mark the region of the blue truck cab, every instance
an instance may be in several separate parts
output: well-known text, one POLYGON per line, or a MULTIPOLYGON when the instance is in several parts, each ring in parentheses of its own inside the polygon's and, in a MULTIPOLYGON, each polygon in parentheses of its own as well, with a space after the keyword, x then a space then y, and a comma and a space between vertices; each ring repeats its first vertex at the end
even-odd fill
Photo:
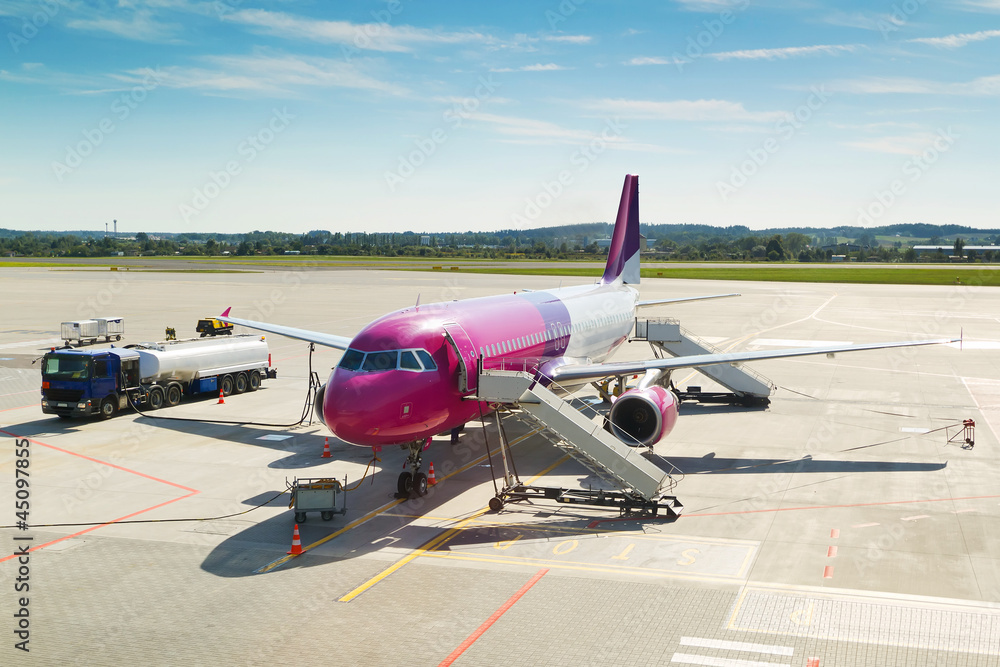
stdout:
POLYGON ((119 410, 126 409, 130 398, 138 403, 142 401, 142 391, 139 375, 139 354, 133 350, 117 348, 88 351, 61 349, 51 351, 43 357, 42 370, 41 406, 43 413, 57 415, 62 418, 82 417, 98 414, 105 419, 113 417, 119 410))

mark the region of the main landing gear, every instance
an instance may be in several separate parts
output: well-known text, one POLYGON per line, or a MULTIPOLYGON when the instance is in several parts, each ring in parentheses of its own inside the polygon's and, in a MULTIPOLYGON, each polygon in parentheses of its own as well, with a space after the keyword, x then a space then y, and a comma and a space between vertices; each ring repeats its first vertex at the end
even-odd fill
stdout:
POLYGON ((425 441, 419 441, 400 446, 408 449, 409 453, 404 468, 410 468, 398 476, 396 498, 410 498, 412 494, 422 496, 426 494, 428 486, 428 480, 427 475, 420 471, 422 452, 429 444, 429 439, 425 441))

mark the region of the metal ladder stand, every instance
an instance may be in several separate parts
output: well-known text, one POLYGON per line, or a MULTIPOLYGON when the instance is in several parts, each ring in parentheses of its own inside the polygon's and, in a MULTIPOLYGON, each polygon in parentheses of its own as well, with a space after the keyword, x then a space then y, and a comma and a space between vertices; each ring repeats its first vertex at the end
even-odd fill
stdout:
MULTIPOLYGON (((770 401, 769 397, 775 388, 774 384, 764 376, 742 365, 716 364, 695 369, 732 392, 703 392, 698 386, 689 386, 686 391, 674 391, 681 400, 694 400, 705 403, 737 403, 747 406, 767 406, 770 401)), ((678 320, 671 318, 652 318, 636 321, 635 334, 631 340, 647 341, 658 358, 663 351, 674 357, 722 353, 721 349, 703 340, 681 327, 678 320)))
POLYGON ((529 486, 521 483, 508 460, 508 447, 503 429, 497 414, 501 458, 504 464, 504 484, 490 502, 490 508, 498 512, 506 503, 542 499, 568 504, 618 507, 622 515, 637 513, 656 515, 661 509, 669 518, 678 516, 683 506, 675 496, 669 495, 681 474, 674 466, 645 447, 631 447, 619 440, 546 387, 541 386, 529 371, 480 370, 476 398, 507 409, 518 419, 536 428, 547 440, 579 462, 601 479, 619 490, 529 486))

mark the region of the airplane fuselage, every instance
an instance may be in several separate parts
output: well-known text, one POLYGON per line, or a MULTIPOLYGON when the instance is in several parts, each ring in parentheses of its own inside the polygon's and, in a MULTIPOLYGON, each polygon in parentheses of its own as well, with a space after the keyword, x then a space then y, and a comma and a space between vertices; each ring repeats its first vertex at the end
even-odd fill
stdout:
POLYGON ((348 443, 364 446, 380 446, 415 442, 462 425, 490 411, 485 403, 464 398, 473 394, 478 357, 482 357, 484 368, 546 372, 561 363, 601 363, 626 341, 634 323, 638 292, 628 285, 613 283, 518 293, 415 306, 387 314, 365 327, 353 340, 330 377, 323 398, 324 421, 334 434, 348 443), (463 391, 460 379, 462 372, 472 375, 463 391))

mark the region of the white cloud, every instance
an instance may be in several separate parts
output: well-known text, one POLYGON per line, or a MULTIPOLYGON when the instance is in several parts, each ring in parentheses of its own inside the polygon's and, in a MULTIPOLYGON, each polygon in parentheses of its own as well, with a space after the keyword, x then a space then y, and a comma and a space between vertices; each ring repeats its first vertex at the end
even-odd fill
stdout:
MULTIPOLYGON (((300 88, 319 87, 337 87, 370 90, 397 95, 406 94, 406 90, 396 85, 378 80, 365 73, 358 64, 328 58, 257 54, 248 56, 209 56, 204 58, 205 66, 192 67, 170 66, 158 70, 162 85, 170 88, 191 89, 211 94, 253 93, 264 95, 287 95, 300 88)), ((136 76, 140 72, 128 72, 136 76)))
POLYGON ((927 38, 917 38, 909 40, 911 42, 921 43, 948 48, 958 48, 963 47, 970 43, 1000 37, 1000 30, 986 30, 973 33, 955 34, 941 37, 927 38))
POLYGON ((656 65, 672 65, 686 63, 686 60, 674 57, 667 58, 661 57, 635 57, 623 64, 635 66, 656 65))
POLYGON ((684 9, 691 11, 706 12, 718 12, 737 9, 740 10, 745 9, 749 4, 749 0, 677 0, 678 4, 684 9))
POLYGON ((385 23, 374 23, 360 24, 347 21, 334 21, 305 18, 284 13, 258 9, 246 9, 224 15, 223 19, 248 26, 260 32, 290 39, 305 39, 313 41, 339 44, 363 50, 372 50, 386 52, 410 52, 415 45, 440 44, 452 44, 487 40, 487 36, 474 32, 445 32, 403 25, 395 26, 385 23))
POLYGON ((101 16, 90 18, 80 18, 68 20, 65 25, 71 29, 92 32, 107 32, 126 39, 151 42, 162 42, 175 41, 177 35, 182 31, 183 27, 178 24, 160 23, 149 11, 136 11, 129 16, 120 18, 101 16))
POLYGON ((552 35, 542 38, 546 41, 578 44, 586 44, 592 42, 592 37, 587 35, 552 35))
POLYGON ((978 78, 967 82, 943 82, 912 78, 870 77, 860 79, 835 81, 827 85, 831 91, 858 94, 886 94, 890 93, 979 96, 1000 96, 1000 74, 978 78))
POLYGON ((491 125, 495 132, 503 136, 502 142, 521 145, 588 144, 595 140, 601 141, 610 148, 636 152, 667 153, 671 154, 685 152, 657 145, 634 142, 618 134, 566 128, 551 122, 534 119, 477 112, 470 115, 472 120, 491 125))
POLYGON ((743 50, 707 54, 710 58, 721 60, 739 59, 744 60, 765 59, 769 60, 778 59, 783 59, 800 56, 818 54, 835 55, 846 52, 853 52, 857 49, 857 45, 818 45, 799 47, 792 47, 765 49, 743 50))
POLYGON ((752 112, 745 109, 742 103, 723 100, 693 100, 659 101, 616 99, 604 99, 584 103, 586 107, 604 113, 633 118, 704 122, 774 122, 788 116, 784 111, 770 112, 752 112))
POLYGON ((572 69, 552 63, 544 64, 538 63, 536 64, 528 65, 517 68, 504 67, 502 68, 492 68, 488 71, 500 73, 520 71, 528 72, 551 71, 559 71, 572 69))
POLYGON ((900 19, 889 14, 879 14, 868 12, 856 12, 852 13, 842 12, 835 12, 825 16, 822 21, 835 26, 848 27, 883 32, 894 27, 901 25, 900 19))
POLYGON ((916 134, 887 136, 846 142, 843 144, 849 147, 869 152, 874 152, 905 155, 918 155, 931 146, 938 135, 928 132, 921 132, 916 134))

